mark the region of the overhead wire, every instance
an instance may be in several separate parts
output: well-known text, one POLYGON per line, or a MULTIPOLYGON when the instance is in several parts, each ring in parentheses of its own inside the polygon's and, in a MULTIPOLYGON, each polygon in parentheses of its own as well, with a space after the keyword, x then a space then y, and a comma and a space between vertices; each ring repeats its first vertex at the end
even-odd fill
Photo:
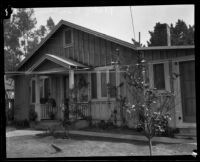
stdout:
POLYGON ((135 36, 134 25, 133 18, 131 5, 130 8, 131 18, 133 31, 134 39, 135 41, 135 36))

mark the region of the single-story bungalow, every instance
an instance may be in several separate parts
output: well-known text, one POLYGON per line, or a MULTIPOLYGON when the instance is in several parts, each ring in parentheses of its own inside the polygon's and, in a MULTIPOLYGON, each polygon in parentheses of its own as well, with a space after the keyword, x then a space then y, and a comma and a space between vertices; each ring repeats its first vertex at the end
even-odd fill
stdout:
MULTIPOLYGON (((172 119, 169 123, 172 128, 196 128, 196 107, 195 84, 195 61, 194 46, 169 46, 147 47, 136 47, 132 44, 115 38, 83 27, 63 20, 62 19, 33 52, 26 57, 20 64, 16 72, 6 73, 14 78, 15 84, 15 120, 23 120, 29 118, 29 110, 33 109, 37 112, 38 116, 37 120, 40 121, 52 119, 48 112, 53 112, 55 116, 54 120, 63 120, 63 113, 62 109, 66 99, 75 98, 70 102, 70 106, 73 110, 73 104, 86 116, 90 116, 92 121, 109 120, 113 111, 116 110, 118 124, 120 124, 120 117, 115 94, 108 94, 108 83, 117 86, 124 80, 123 76, 112 63, 119 59, 121 65, 129 65, 136 64, 138 52, 148 61, 148 73, 151 86, 156 88, 161 92, 164 90, 174 92, 174 109, 171 111, 172 119), (54 109, 50 109, 45 102, 48 97, 53 98, 55 102, 54 109), (71 92, 76 90, 76 94, 71 92)), ((125 84, 119 91, 120 95, 129 97, 128 85, 125 84)), ((132 128, 137 122, 138 118, 136 114, 132 122, 132 128)))

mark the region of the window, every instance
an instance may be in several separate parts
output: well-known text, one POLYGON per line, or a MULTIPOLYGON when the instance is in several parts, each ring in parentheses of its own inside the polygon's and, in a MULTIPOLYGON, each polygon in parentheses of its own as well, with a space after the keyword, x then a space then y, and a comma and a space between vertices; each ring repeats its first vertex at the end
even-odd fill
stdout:
POLYGON ((35 80, 32 80, 31 83, 31 103, 35 103, 35 97, 36 99, 35 94, 35 80))
POLYGON ((50 82, 49 78, 40 78, 40 98, 48 98, 49 97, 50 89, 50 82))
POLYGON ((106 72, 101 72, 101 97, 107 97, 107 85, 106 76, 106 72))
POLYGON ((97 77, 96 73, 91 73, 91 86, 92 92, 91 90, 92 94, 92 98, 95 99, 97 98, 97 77))
POLYGON ((154 84, 154 88, 157 88, 159 90, 164 90, 165 88, 165 77, 164 73, 165 75, 164 68, 164 64, 154 64, 153 67, 154 84))
POLYGON ((68 29, 64 31, 64 47, 68 47, 72 45, 72 30, 70 29, 68 29))
POLYGON ((107 84, 109 83, 111 86, 112 87, 110 93, 110 97, 112 98, 116 97, 116 72, 113 70, 109 70, 111 71, 102 71, 98 73, 92 73, 91 76, 91 93, 92 99, 104 99, 108 97, 108 88, 107 84))
POLYGON ((110 96, 111 98, 116 97, 116 72, 112 70, 112 72, 110 69, 109 76, 109 82, 112 88, 111 87, 110 96))
POLYGON ((49 97, 50 89, 49 78, 45 78, 44 81, 44 98, 48 98, 49 97))

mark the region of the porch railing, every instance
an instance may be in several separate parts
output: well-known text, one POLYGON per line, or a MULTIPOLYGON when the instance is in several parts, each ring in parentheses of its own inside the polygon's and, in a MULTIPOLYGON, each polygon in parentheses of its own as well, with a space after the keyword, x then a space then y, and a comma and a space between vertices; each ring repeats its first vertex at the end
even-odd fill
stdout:
POLYGON ((91 115, 91 104, 88 102, 79 102, 77 103, 70 103, 69 108, 70 106, 70 115, 74 117, 76 119, 83 119, 87 117, 90 117, 91 115))
POLYGON ((41 104, 41 119, 52 119, 51 115, 53 112, 55 118, 57 111, 57 107, 52 107, 51 105, 45 104, 41 104))

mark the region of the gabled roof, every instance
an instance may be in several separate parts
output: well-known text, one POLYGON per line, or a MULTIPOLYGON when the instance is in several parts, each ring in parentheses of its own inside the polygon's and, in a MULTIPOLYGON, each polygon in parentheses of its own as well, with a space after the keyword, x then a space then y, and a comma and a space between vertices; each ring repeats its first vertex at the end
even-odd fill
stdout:
POLYGON ((84 27, 77 25, 67 21, 61 20, 54 28, 45 38, 44 40, 40 42, 40 43, 33 52, 28 55, 18 66, 17 70, 19 70, 20 67, 33 55, 36 51, 40 49, 40 48, 54 33, 63 25, 65 25, 75 29, 80 30, 82 31, 96 36, 107 40, 113 42, 114 42, 123 46, 136 50, 136 49, 133 44, 121 40, 101 33, 84 27))
MULTIPOLYGON (((64 58, 50 54, 45 54, 41 59, 30 67, 27 71, 28 73, 31 72, 32 72, 42 64, 45 60, 49 60, 67 69, 70 69, 71 67, 82 68, 86 68, 88 67, 84 65, 69 59, 64 58)), ((50 68, 49 70, 51 70, 50 68)))

